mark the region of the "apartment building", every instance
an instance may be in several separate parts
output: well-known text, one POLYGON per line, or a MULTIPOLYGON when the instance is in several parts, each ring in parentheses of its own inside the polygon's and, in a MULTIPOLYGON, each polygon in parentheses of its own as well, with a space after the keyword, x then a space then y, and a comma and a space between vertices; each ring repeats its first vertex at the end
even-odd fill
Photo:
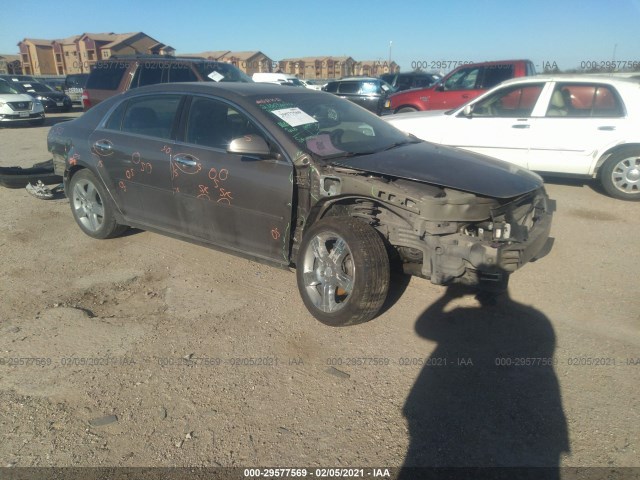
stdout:
POLYGON ((0 74, 13 74, 18 75, 22 74, 21 64, 19 55, 0 54, 0 74))
POLYGON ((124 55, 140 53, 174 55, 175 49, 158 41, 142 32, 118 34, 112 33, 85 33, 61 39, 49 40, 26 38, 18 43, 22 69, 25 74, 40 75, 64 75, 76 73, 88 73, 91 67, 99 60, 106 59, 114 55, 124 55))
POLYGON ((356 62, 351 56, 341 56, 337 57, 329 56, 322 56, 320 57, 307 57, 287 58, 279 61, 279 70, 284 73, 294 75, 304 79, 331 79, 354 75, 356 62))

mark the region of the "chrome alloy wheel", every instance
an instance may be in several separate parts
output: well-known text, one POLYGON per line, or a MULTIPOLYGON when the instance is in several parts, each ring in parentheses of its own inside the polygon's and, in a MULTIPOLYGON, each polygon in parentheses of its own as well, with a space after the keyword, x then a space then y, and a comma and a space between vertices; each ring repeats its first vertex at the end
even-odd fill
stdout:
POLYGON ((73 205, 77 218, 86 229, 94 233, 99 231, 104 221, 104 206, 102 200, 96 187, 90 180, 82 179, 75 184, 73 191, 73 205))
POLYGON ((623 193, 632 194, 640 192, 640 156, 634 155, 619 161, 614 167, 611 174, 611 180, 614 186, 623 193))
POLYGON ((329 232, 324 232, 316 235, 309 243, 303 259, 303 278, 304 286, 310 299, 317 308, 326 313, 333 313, 344 307, 348 302, 354 287, 355 273, 351 251, 346 241, 336 234, 329 232))

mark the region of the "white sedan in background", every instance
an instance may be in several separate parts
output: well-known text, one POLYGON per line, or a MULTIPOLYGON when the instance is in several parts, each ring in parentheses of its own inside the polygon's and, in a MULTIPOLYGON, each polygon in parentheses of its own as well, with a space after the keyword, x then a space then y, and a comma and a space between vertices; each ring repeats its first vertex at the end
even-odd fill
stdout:
POLYGON ((428 111, 386 116, 382 118, 398 128, 430 142, 454 146, 495 157, 544 174, 598 179, 607 193, 616 198, 627 200, 640 200, 640 84, 638 80, 607 76, 565 75, 540 76, 509 80, 462 106, 448 111, 428 111))

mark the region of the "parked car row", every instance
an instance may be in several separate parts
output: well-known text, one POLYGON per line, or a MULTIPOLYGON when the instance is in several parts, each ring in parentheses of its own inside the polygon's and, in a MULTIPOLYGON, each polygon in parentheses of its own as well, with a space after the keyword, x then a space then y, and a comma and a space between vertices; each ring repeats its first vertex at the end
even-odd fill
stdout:
POLYGON ((586 75, 558 75, 529 77, 506 81, 483 95, 455 109, 444 111, 420 112, 395 115, 384 117, 389 123, 424 140, 484 154, 545 174, 597 179, 607 193, 613 197, 626 200, 640 200, 640 83, 637 79, 586 75))
POLYGON ((23 124, 40 125, 44 124, 45 118, 45 109, 41 101, 17 88, 14 83, 10 83, 0 78, 0 124, 23 124))

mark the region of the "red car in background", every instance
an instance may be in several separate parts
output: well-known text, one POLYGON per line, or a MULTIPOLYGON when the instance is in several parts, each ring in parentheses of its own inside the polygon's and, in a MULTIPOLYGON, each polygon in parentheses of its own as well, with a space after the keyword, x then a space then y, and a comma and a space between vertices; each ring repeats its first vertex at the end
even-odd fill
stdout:
POLYGON ((429 110, 445 110, 455 108, 476 97, 498 84, 511 78, 535 75, 536 73, 534 64, 529 60, 505 60, 461 65, 449 73, 437 84, 427 88, 407 90, 391 95, 385 103, 383 113, 400 113, 429 110))

